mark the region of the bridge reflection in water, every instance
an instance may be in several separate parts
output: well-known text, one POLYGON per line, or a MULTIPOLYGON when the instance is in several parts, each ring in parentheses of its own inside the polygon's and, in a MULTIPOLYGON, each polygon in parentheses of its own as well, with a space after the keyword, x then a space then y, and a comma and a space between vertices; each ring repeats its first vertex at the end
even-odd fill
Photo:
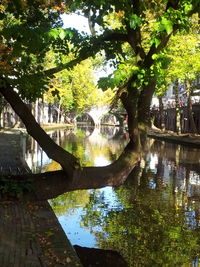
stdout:
MULTIPOLYGON (((65 232, 73 244, 84 246, 116 250, 124 257, 130 266, 180 266, 198 266, 198 261, 200 237, 199 229, 200 223, 200 169, 199 164, 200 150, 149 139, 149 150, 141 161, 129 176, 124 184, 116 188, 108 187, 96 190, 84 190, 69 192, 62 195, 50 202, 65 232)), ((51 132, 50 134, 59 144, 79 157, 83 165, 90 166, 107 165, 115 160, 122 151, 127 142, 126 134, 122 129, 113 127, 96 129, 85 127, 81 129, 51 132)), ((27 151, 27 159, 30 164, 30 154, 35 161, 31 164, 35 171, 52 170, 56 167, 35 144, 34 153, 30 153, 31 145, 27 151)))

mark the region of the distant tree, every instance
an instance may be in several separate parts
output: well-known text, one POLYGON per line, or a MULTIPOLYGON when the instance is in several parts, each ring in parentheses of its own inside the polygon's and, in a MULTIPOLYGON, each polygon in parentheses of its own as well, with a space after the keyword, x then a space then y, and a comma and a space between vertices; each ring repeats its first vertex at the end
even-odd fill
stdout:
POLYGON ((193 116, 192 107, 191 96, 195 87, 195 81, 198 76, 200 72, 200 53, 199 44, 200 46, 199 33, 197 32, 183 35, 177 35, 170 39, 170 44, 168 50, 168 57, 171 61, 167 73, 168 80, 175 84, 174 85, 178 95, 178 84, 181 83, 185 84, 186 90, 187 102, 188 116, 190 124, 191 132, 193 133, 197 133, 197 131, 193 116))

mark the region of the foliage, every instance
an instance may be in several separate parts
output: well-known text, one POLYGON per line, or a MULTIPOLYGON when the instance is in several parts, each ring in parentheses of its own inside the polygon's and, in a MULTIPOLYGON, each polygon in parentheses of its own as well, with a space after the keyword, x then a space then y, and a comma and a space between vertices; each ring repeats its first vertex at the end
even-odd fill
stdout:
POLYGON ((5 1, 5 5, 1 5, 0 12, 0 29, 1 43, 0 50, 2 59, 0 69, 0 74, 9 77, 9 82, 15 86, 19 91, 21 97, 25 99, 33 100, 43 95, 45 91, 47 91, 49 79, 43 72, 45 69, 45 58, 48 51, 51 50, 67 55, 69 52, 69 43, 71 38, 78 38, 78 33, 74 30, 60 28, 62 25, 62 21, 60 17, 61 11, 60 6, 55 6, 56 2, 51 1, 52 6, 46 3, 36 4, 37 1, 29 1, 29 4, 23 1, 15 1, 14 5, 12 5, 11 1, 5 1), (15 5, 17 9, 13 9, 15 5))
MULTIPOLYGON (((45 95, 45 100, 50 103, 58 103, 63 106, 64 112, 76 111, 76 113, 80 113, 86 110, 92 106, 97 106, 108 104, 112 101, 114 94, 112 91, 102 92, 102 90, 97 88, 96 84, 95 71, 96 68, 99 67, 99 60, 88 59, 78 64, 71 70, 64 70, 54 75, 54 77, 50 79, 49 88, 48 92, 45 95)), ((71 54, 63 56, 59 54, 55 54, 50 51, 47 62, 47 65, 52 67, 51 59, 55 57, 59 62, 65 62, 69 61, 73 59, 73 55, 71 54)))
POLYGON ((197 76, 199 74, 200 68, 199 62, 200 56, 199 44, 200 42, 198 32, 197 34, 177 35, 172 38, 170 44, 168 51, 168 56, 171 62, 169 68, 168 72, 168 76, 172 81, 178 79, 183 82, 186 80, 194 80, 197 76))
MULTIPOLYGON (((162 62, 164 67, 158 65, 157 70, 157 75, 156 96, 164 96, 168 87, 176 81, 180 83, 185 83, 188 79, 191 83, 198 77, 199 69, 199 37, 198 16, 196 15, 190 19, 190 29, 186 32, 179 33, 171 37, 168 45, 164 52, 161 54, 162 58, 162 62)), ((157 57, 157 55, 154 56, 157 57)))
MULTIPOLYGON (((3 58, 5 58, 1 73, 8 77, 7 69, 10 75, 14 75, 15 79, 9 79, 19 91, 20 97, 31 99, 42 96, 47 90, 50 76, 61 70, 72 67, 79 62, 89 57, 93 57, 99 52, 105 51, 106 60, 110 60, 115 66, 115 71, 108 79, 104 79, 100 84, 106 88, 124 87, 128 81, 131 81, 129 90, 137 90, 141 95, 143 91, 150 82, 152 77, 156 77, 158 66, 162 60, 160 54, 161 50, 166 47, 168 41, 171 35, 179 30, 186 30, 190 24, 189 18, 193 13, 198 11, 199 5, 198 1, 172 1, 156 0, 152 2, 145 0, 134 3, 127 1, 118 2, 114 1, 83 1, 75 0, 68 1, 66 5, 61 1, 54 1, 49 4, 45 2, 37 3, 33 1, 26 2, 17 0, 13 7, 10 1, 5 1, 1 8, 1 38, 3 41, 3 58), (83 14, 89 18, 94 28, 98 25, 100 30, 96 31, 96 35, 87 36, 83 34, 81 35, 73 29, 61 29, 62 23, 60 15, 64 10, 70 12, 78 12, 83 14), (57 67, 52 67, 52 70, 46 68, 44 63, 46 55, 49 50, 53 51, 58 54, 57 58, 53 60, 57 67), (70 62, 64 62, 58 58, 63 55, 67 55, 71 52, 75 55, 70 62)), ((78 101, 73 103, 73 108, 81 111, 86 103, 93 101, 88 96, 94 86, 90 83, 86 86, 85 76, 91 75, 90 73, 84 72, 80 64, 71 76, 72 88, 73 97, 78 101), (85 95, 85 88, 89 90, 85 95), (81 74, 77 77, 77 71, 81 74)), ((72 105, 70 93, 66 101, 70 101, 66 109, 70 109, 72 105)), ((60 85, 56 82, 55 84, 56 90, 60 89, 60 85)))

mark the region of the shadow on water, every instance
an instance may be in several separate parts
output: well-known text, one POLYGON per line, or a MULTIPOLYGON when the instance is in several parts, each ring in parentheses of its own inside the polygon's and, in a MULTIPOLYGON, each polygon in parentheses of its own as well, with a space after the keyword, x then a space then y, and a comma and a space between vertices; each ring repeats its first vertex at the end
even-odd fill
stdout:
MULTIPOLYGON (((149 150, 138 164, 131 172, 123 184, 115 187, 105 187, 100 189, 78 190, 66 193, 49 201, 63 228, 73 245, 92 248, 116 251, 120 253, 130 266, 198 266, 198 260, 200 248, 200 235, 199 231, 200 221, 200 171, 199 166, 200 150, 149 139, 149 150)), ((84 166, 105 166, 116 160, 127 143, 126 134, 119 130, 113 134, 113 129, 103 130, 76 129, 78 131, 53 132, 53 137, 58 143, 78 157, 84 166)), ((32 163, 35 170, 55 170, 56 164, 51 162, 41 151, 35 149, 32 158, 41 159, 32 163)), ((30 150, 27 154, 27 159, 30 159, 30 150)))

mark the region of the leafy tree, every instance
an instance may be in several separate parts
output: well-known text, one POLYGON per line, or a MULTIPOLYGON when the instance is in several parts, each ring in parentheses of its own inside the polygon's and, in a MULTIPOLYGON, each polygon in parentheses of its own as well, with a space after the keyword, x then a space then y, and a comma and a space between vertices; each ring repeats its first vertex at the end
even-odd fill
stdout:
POLYGON ((185 84, 186 88, 187 103, 189 119, 190 123, 191 131, 195 134, 197 131, 192 113, 192 109, 191 96, 195 87, 194 83, 199 74, 200 70, 200 66, 199 61, 200 57, 199 42, 199 36, 198 32, 196 33, 192 33, 185 35, 177 35, 172 38, 170 44, 168 52, 168 56, 171 61, 168 72, 168 78, 174 83, 176 88, 178 88, 178 83, 181 82, 185 84))
MULTIPOLYGON (((145 135, 147 129, 149 124, 149 108, 152 95, 155 90, 157 66, 159 65, 161 59, 159 54, 166 45, 171 35, 179 29, 184 27, 188 21, 188 17, 195 11, 193 8, 198 8, 197 3, 178 1, 156 1, 157 6, 155 9, 155 3, 150 3, 146 1, 141 1, 117 3, 110 2, 110 3, 84 1, 86 2, 80 2, 78 8, 82 9, 85 13, 92 11, 91 19, 94 27, 95 23, 100 25, 106 42, 103 46, 106 52, 107 60, 112 58, 117 69, 108 81, 107 86, 120 86, 119 94, 128 114, 129 135, 133 145, 139 145, 140 141, 138 138, 140 132, 145 135), (108 13, 121 14, 121 26, 117 29, 113 27, 105 20, 108 13), (122 43, 129 43, 130 50, 129 54, 125 53, 122 43)), ((106 80, 103 79, 100 84, 106 86, 106 80)))
POLYGON ((54 2, 49 6, 47 2, 38 5, 38 1, 22 1, 18 0, 13 3, 7 0, 1 10, 1 36, 4 45, 12 51, 9 58, 6 62, 10 64, 11 71, 8 75, 4 68, 1 69, 1 84, 0 91, 23 121, 28 131, 37 141, 49 157, 59 162, 65 171, 71 175, 79 165, 74 157, 53 142, 37 124, 26 106, 25 106, 19 97, 33 99, 42 95, 46 90, 49 79, 54 74, 64 69, 69 69, 88 57, 94 57, 97 52, 104 50, 107 60, 112 60, 116 68, 114 74, 110 76, 106 87, 119 87, 118 94, 128 114, 128 124, 130 140, 129 146, 135 149, 140 149, 141 142, 145 140, 146 134, 149 124, 149 109, 152 96, 155 90, 156 80, 156 68, 160 61, 159 55, 166 46, 172 34, 189 26, 189 18, 194 13, 199 11, 200 3, 196 0, 158 0, 149 2, 145 0, 127 1, 72 1, 67 2, 66 8, 71 11, 79 11, 87 15, 91 13, 90 20, 93 30, 97 24, 101 27, 99 33, 94 32, 91 36, 81 35, 74 30, 62 29, 59 17, 63 6, 62 2, 54 2), (74 43, 73 50, 76 58, 69 62, 57 62, 56 67, 45 69, 44 60, 47 51, 51 49, 62 54, 70 52, 69 42, 74 43), (120 28, 111 27, 105 17, 112 13, 118 14, 120 28), (122 44, 127 44, 131 50, 126 55, 127 49, 122 44), (12 88, 18 89, 18 94, 12 88))
POLYGON ((98 94, 98 89, 95 84, 95 81, 92 74, 92 63, 88 60, 76 65, 73 70, 64 70, 56 74, 51 80, 49 86, 50 88, 46 94, 45 92, 45 98, 47 102, 52 103, 56 103, 62 107, 64 113, 74 112, 75 115, 85 110, 96 103, 96 99, 98 94))

